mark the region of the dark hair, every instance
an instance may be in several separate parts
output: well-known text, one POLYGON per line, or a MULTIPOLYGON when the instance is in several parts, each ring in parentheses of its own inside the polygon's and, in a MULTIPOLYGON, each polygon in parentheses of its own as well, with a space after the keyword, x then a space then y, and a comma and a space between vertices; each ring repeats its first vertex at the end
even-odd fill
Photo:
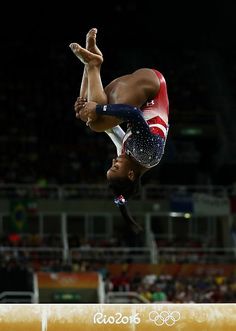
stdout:
POLYGON ((127 199, 131 197, 136 195, 139 191, 141 179, 141 176, 139 176, 133 181, 129 180, 131 179, 125 178, 121 178, 113 179, 108 181, 108 185, 115 197, 114 201, 115 203, 118 207, 120 211, 122 216, 129 226, 132 231, 137 234, 141 232, 143 230, 142 228, 134 219, 130 214, 128 209, 126 205, 127 203, 127 199))

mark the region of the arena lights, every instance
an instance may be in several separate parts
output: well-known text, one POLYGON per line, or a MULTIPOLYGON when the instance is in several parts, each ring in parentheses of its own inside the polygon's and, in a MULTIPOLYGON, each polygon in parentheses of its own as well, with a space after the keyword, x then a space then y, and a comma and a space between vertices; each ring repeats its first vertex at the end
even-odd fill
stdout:
POLYGON ((186 219, 190 219, 191 218, 191 214, 189 213, 184 213, 184 218, 186 219))
POLYGON ((198 127, 189 127, 187 128, 182 128, 180 131, 180 132, 182 135, 191 136, 199 136, 203 135, 203 131, 202 128, 198 127))
POLYGON ((53 331, 60 331, 64 330, 75 331, 82 331, 86 330, 95 331, 101 330, 106 331, 121 331, 150 331, 167 330, 196 331, 200 330, 211 331, 236 331, 236 304, 68 304, 64 305, 58 304, 42 304, 6 305, 2 304, 0 307, 0 330, 3 331, 15 330, 13 331, 28 330, 53 331))
POLYGON ((180 212, 171 212, 170 211, 169 216, 174 218, 175 217, 181 217, 187 219, 187 220, 191 218, 191 213, 187 213, 186 211, 186 213, 180 212))

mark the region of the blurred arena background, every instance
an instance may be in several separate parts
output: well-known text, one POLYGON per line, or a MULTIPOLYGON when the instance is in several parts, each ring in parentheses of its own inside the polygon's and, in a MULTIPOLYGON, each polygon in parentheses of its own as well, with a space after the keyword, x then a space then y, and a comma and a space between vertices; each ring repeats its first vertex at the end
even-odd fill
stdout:
POLYGON ((236 63, 235 17, 231 6, 216 4, 207 9, 199 2, 191 3, 186 7, 166 1, 165 5, 146 1, 144 5, 132 1, 124 2, 114 0, 110 4, 90 3, 58 4, 54 9, 41 2, 26 5, 16 4, 2 12, 1 28, 0 99, 0 261, 0 302, 5 303, 83 303, 144 302, 203 303, 236 302, 236 107, 236 63), (127 231, 107 189, 104 175, 115 152, 113 145, 105 135, 93 133, 74 117, 73 105, 78 94, 83 69, 68 47, 70 42, 84 43, 86 32, 92 27, 98 27, 98 43, 104 53, 103 76, 104 85, 116 77, 142 67, 154 67, 163 73, 167 82, 170 104, 170 129, 164 158, 159 165, 144 177, 142 193, 128 205, 136 218, 145 229, 142 235, 135 237, 127 231))

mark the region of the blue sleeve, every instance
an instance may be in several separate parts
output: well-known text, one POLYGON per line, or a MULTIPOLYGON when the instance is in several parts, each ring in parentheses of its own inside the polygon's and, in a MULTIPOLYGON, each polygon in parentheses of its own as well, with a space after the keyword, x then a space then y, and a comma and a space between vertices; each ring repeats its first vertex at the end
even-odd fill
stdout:
POLYGON ((140 109, 126 104, 109 104, 105 105, 97 105, 96 108, 96 113, 101 115, 105 115, 117 117, 131 124, 131 129, 133 131, 132 129, 141 129, 141 128, 149 131, 149 127, 144 118, 140 109))

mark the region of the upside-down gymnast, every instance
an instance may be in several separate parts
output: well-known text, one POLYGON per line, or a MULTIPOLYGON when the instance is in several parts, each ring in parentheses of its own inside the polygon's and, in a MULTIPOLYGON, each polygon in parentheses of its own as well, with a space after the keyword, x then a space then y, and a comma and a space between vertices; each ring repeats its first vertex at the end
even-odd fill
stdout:
POLYGON ((128 223, 133 231, 137 233, 141 232, 141 227, 131 216, 126 206, 127 200, 138 192, 141 176, 150 169, 159 163, 163 155, 169 127, 168 121, 169 109, 169 105, 166 82, 162 74, 155 69, 143 68, 137 70, 132 73, 116 78, 104 88, 103 87, 100 72, 103 61, 103 56, 97 45, 96 41, 97 29, 93 28, 88 33, 86 37, 86 48, 81 47, 78 43, 71 43, 70 47, 73 52, 81 61, 84 65, 83 75, 80 90, 80 95, 77 99, 74 106, 76 117, 85 122, 94 132, 106 132, 112 140, 116 147, 117 151, 117 157, 112 160, 112 165, 107 172, 107 180, 110 188, 113 192, 114 196, 114 202, 118 206, 123 217, 128 223), (127 121, 127 130, 125 133, 119 124, 127 121))

